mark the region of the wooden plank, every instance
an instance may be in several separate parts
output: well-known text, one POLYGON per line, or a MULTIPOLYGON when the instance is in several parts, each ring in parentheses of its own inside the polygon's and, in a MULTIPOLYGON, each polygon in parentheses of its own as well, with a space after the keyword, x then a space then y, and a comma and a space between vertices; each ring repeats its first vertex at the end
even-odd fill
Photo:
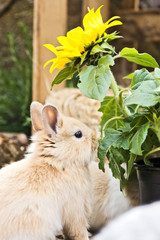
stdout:
MULTIPOLYGON (((33 52, 33 100, 39 101, 44 104, 45 99, 48 94, 50 87, 52 81, 57 73, 55 70, 52 75, 48 72, 49 67, 43 70, 43 66, 46 61, 54 57, 52 53, 43 46, 43 44, 50 43, 57 46, 57 37, 66 33, 67 17, 67 0, 60 0, 56 1, 50 0, 34 0, 34 29, 33 52)), ((56 86, 60 88, 64 87, 64 84, 56 86)))
POLYGON ((123 9, 127 10, 125 9, 129 9, 132 10, 130 9, 137 11, 139 10, 140 2, 140 0, 122 0, 122 3, 123 9))
POLYGON ((82 18, 88 11, 88 6, 91 9, 92 8, 96 9, 95 10, 101 6, 102 5, 104 5, 101 10, 101 12, 103 19, 104 23, 109 17, 109 0, 83 0, 82 14, 82 18))
POLYGON ((117 11, 116 14, 120 16, 123 23, 123 24, 120 28, 120 33, 124 38, 127 41, 144 41, 149 42, 160 41, 160 30, 159 26, 160 18, 160 10, 158 9, 156 10, 142 10, 137 12, 133 11, 117 11))
POLYGON ((122 3, 123 9, 134 9, 135 5, 135 0, 122 0, 122 3))

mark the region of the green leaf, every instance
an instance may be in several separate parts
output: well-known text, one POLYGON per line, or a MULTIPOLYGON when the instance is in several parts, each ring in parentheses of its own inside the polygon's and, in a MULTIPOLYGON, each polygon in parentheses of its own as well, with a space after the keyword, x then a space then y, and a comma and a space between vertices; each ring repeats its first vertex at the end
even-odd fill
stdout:
POLYGON ((145 111, 140 111, 140 113, 137 113, 133 114, 125 119, 127 120, 125 121, 129 121, 130 122, 130 126, 131 130, 135 129, 135 127, 139 127, 144 124, 147 123, 148 119, 148 115, 149 113, 145 111))
POLYGON ((82 65, 86 59, 86 57, 88 53, 88 51, 85 51, 80 58, 81 58, 80 66, 81 65, 82 65))
POLYGON ((105 56, 100 58, 99 62, 98 60, 98 65, 99 67, 104 66, 113 66, 114 64, 114 59, 111 55, 107 55, 105 56))
POLYGON ((134 154, 136 155, 140 155, 141 157, 142 153, 141 147, 145 140, 147 136, 149 127, 150 127, 150 122, 148 121, 147 123, 138 128, 137 128, 136 132, 132 138, 130 142, 131 146, 131 147, 130 151, 134 154))
POLYGON ((111 52, 116 53, 114 48, 108 43, 107 42, 103 42, 101 45, 102 48, 106 50, 110 50, 111 52))
POLYGON ((106 52, 106 50, 99 45, 97 45, 99 44, 95 45, 92 49, 90 53, 90 55, 93 55, 100 52, 106 52))
POLYGON ((119 54, 119 56, 124 58, 131 62, 134 62, 138 64, 146 67, 150 67, 154 68, 159 67, 158 63, 156 61, 152 56, 146 53, 141 53, 143 54, 138 53, 138 51, 134 48, 123 48, 119 54))
POLYGON ((153 131, 154 130, 149 129, 148 132, 147 136, 142 146, 142 148, 146 153, 151 151, 154 145, 155 146, 159 146, 160 144, 156 135, 153 131))
POLYGON ((81 71, 79 75, 80 77, 80 82, 78 85, 79 88, 83 94, 84 95, 90 98, 100 100, 101 102, 105 96, 110 86, 111 82, 111 74, 110 70, 108 66, 102 66, 104 65, 96 66, 90 65, 81 71))
POLYGON ((154 113, 153 114, 153 119, 154 123, 152 129, 156 134, 160 142, 160 116, 156 117, 158 116, 154 113))
POLYGON ((156 105, 160 100, 160 96, 158 96, 148 93, 137 93, 132 95, 127 99, 126 104, 127 105, 137 104, 143 107, 150 107, 156 105))
MULTIPOLYGON (((106 96, 102 102, 101 103, 101 108, 100 106, 99 111, 103 113, 102 117, 101 118, 101 127, 103 128, 104 125, 108 120, 113 118, 114 117, 121 116, 122 114, 121 110, 120 109, 117 104, 115 99, 114 96, 106 96)), ((106 126, 109 128, 113 128, 118 129, 116 128, 122 127, 124 126, 123 121, 119 120, 115 120, 115 121, 110 122, 110 124, 106 126)))
POLYGON ((110 128, 108 128, 105 133, 105 137, 100 140, 99 142, 98 153, 98 157, 100 160, 99 166, 104 172, 104 160, 106 156, 106 154, 109 149, 113 144, 121 135, 122 134, 118 131, 114 129, 110 128))
POLYGON ((156 80, 149 80, 141 83, 141 84, 137 89, 132 91, 132 94, 128 96, 125 100, 125 104, 128 105, 137 104, 143 107, 148 107, 153 106, 159 102, 160 101, 160 97, 157 93, 156 90, 158 86, 158 84, 156 80))
POLYGON ((131 153, 130 156, 129 161, 128 159, 127 170, 127 178, 128 180, 132 171, 133 165, 133 163, 136 159, 136 155, 135 155, 131 153))
MULTIPOLYGON (((122 161, 119 160, 122 158, 123 160, 123 157, 119 149, 114 148, 110 148, 112 149, 109 152, 109 165, 112 170, 113 175, 114 177, 119 179, 121 180, 123 175, 124 175, 125 170, 121 166, 122 161)), ((124 162, 127 160, 125 159, 123 161, 124 162)))
POLYGON ((126 154, 124 154, 124 150, 122 153, 121 149, 117 149, 112 147, 109 151, 108 156, 107 154, 109 161, 109 167, 111 168, 113 176, 121 181, 121 185, 125 186, 126 182, 124 175, 125 171, 123 167, 122 168, 121 164, 127 161, 128 155, 126 159, 126 154))
POLYGON ((130 73, 130 74, 122 78, 127 79, 132 79, 133 78, 133 74, 135 73, 130 73))
POLYGON ((122 38, 122 36, 118 35, 117 36, 118 32, 114 31, 116 32, 114 32, 110 34, 105 35, 103 38, 104 39, 108 42, 116 39, 122 38))
POLYGON ((76 71, 77 70, 72 67, 67 67, 65 68, 59 72, 53 81, 51 86, 51 90, 53 88, 54 84, 58 84, 65 80, 71 79, 73 76, 73 75, 76 71))
MULTIPOLYGON (((107 128, 105 132, 105 137, 100 140, 99 142, 98 153, 98 157, 100 160, 100 161, 99 165, 100 169, 104 170, 104 160, 106 156, 107 152, 114 148, 119 149, 119 154, 126 153, 126 150, 129 150, 129 138, 130 138, 129 134, 123 134, 123 133, 112 128, 107 128)), ((120 158, 118 154, 118 152, 116 158, 117 160, 118 161, 125 162, 127 161, 127 155, 129 159, 129 157, 128 152, 125 156, 125 161, 124 160, 124 158, 120 158)))
POLYGON ((152 80, 156 80, 155 79, 151 73, 147 70, 143 68, 144 69, 138 70, 136 70, 133 75, 133 78, 131 83, 131 87, 133 87, 135 84, 140 83, 144 81, 152 80))
POLYGON ((131 133, 127 133, 129 132, 125 133, 122 133, 120 137, 113 143, 113 147, 117 148, 121 148, 125 150, 129 150, 129 143, 131 135, 131 133))

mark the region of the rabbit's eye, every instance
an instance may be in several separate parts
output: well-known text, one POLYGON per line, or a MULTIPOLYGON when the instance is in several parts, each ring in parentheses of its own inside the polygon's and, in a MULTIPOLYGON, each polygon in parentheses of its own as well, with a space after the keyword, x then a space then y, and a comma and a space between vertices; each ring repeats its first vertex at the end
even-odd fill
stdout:
POLYGON ((77 138, 81 138, 82 136, 82 132, 80 131, 78 131, 73 135, 77 138))

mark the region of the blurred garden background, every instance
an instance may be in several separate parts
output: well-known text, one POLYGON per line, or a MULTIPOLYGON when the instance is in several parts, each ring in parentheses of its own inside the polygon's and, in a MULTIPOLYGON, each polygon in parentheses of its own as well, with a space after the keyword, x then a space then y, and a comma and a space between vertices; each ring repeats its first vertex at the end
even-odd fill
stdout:
MULTIPOLYGON (((56 0, 0 0, 0 81, 0 156, 9 159, 5 162, 9 162, 11 158, 18 160, 23 156, 18 152, 21 151, 23 155, 28 143, 28 138, 31 134, 31 125, 29 108, 32 100, 36 100, 44 103, 47 96, 50 90, 50 85, 57 73, 56 71, 51 75, 43 69, 43 64, 50 58, 51 53, 44 48, 42 44, 49 43, 57 46, 57 36, 64 35, 69 30, 78 26, 82 26, 82 21, 83 17, 87 12, 88 7, 97 9, 99 6, 104 5, 101 10, 104 21, 115 15, 120 16, 123 25, 115 29, 119 31, 124 38, 118 41, 118 46, 115 39, 116 53, 125 46, 130 47, 134 47, 140 52, 146 52, 152 55, 160 65, 160 30, 159 26, 160 18, 160 0, 56 0), (11 134, 15 133, 19 135, 11 134)), ((136 68, 135 64, 128 63, 123 58, 113 69, 116 79, 123 86, 129 85, 129 80, 121 77, 133 72, 136 68)), ((76 86, 75 81, 69 81, 65 84, 69 87, 76 86)), ((53 92, 58 88, 66 87, 62 84, 53 88, 53 92)))

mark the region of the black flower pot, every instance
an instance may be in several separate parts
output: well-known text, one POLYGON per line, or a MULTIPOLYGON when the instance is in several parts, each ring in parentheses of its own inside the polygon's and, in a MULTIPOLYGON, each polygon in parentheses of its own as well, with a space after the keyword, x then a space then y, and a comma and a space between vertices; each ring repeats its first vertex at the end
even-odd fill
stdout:
POLYGON ((150 160, 153 165, 153 167, 149 166, 146 166, 143 161, 143 160, 138 161, 134 163, 135 169, 136 167, 138 181, 139 181, 140 200, 141 205, 146 204, 156 201, 160 200, 160 158, 152 158, 154 159, 150 159, 150 160))

